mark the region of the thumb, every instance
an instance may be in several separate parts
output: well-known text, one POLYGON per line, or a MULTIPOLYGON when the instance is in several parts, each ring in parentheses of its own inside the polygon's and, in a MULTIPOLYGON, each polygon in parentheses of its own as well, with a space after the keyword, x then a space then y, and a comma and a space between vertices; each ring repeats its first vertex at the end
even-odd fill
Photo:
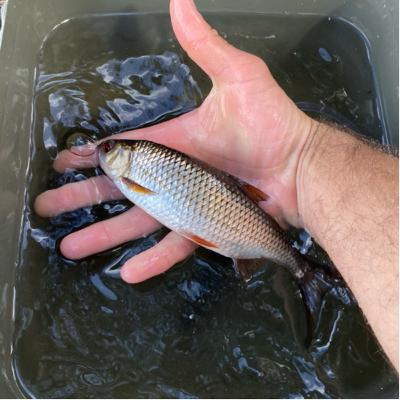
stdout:
POLYGON ((196 8, 194 0, 171 0, 170 5, 171 22, 176 36, 183 49, 188 53, 189 57, 201 67, 211 79, 215 83, 240 82, 250 77, 254 78, 254 74, 262 75, 269 72, 264 62, 259 58, 253 55, 240 50, 231 45, 218 35, 217 31, 211 28, 206 22, 196 8))

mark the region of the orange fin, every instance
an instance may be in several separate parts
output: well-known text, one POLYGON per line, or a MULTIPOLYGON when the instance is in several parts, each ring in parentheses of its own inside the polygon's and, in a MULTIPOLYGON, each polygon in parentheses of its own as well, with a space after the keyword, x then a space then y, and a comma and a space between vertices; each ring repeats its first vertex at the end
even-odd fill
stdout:
POLYGON ((133 191, 137 193, 146 195, 155 194, 153 191, 143 186, 138 184, 132 180, 128 178, 124 177, 121 177, 121 181, 125 184, 133 191))
POLYGON ((242 189, 245 194, 255 202, 257 203, 261 201, 264 201, 268 199, 268 195, 261 190, 252 185, 248 183, 242 182, 240 182, 241 189, 242 189))
POLYGON ((188 233, 184 233, 183 235, 197 244, 204 247, 210 248, 214 248, 215 249, 219 247, 213 243, 206 240, 194 234, 188 233))
POLYGON ((234 266, 236 270, 240 275, 245 282, 249 281, 252 278, 256 271, 260 270, 262 268, 266 265, 266 260, 264 259, 234 259, 234 266))

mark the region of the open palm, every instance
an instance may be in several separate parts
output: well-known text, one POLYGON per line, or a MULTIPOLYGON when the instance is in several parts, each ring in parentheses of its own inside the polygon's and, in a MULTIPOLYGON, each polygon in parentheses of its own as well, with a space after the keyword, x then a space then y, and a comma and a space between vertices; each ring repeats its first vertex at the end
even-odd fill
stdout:
MULTIPOLYGON (((174 31, 180 43, 190 56, 212 79, 213 87, 207 98, 198 109, 174 119, 151 127, 114 135, 114 138, 145 139, 160 143, 198 158, 255 186, 267 194, 267 200, 260 203, 261 207, 280 221, 286 221, 294 225, 299 225, 297 209, 296 172, 301 153, 314 126, 314 122, 298 109, 274 80, 264 62, 255 56, 232 47, 208 26, 196 9, 192 0, 171 0, 170 9, 174 31)), ((61 251, 67 258, 78 259, 114 247, 122 243, 141 237, 159 229, 161 225, 138 207, 134 207, 119 216, 100 222, 68 235, 61 243, 61 251)), ((35 206, 37 213, 43 216, 50 216, 104 201, 122 198, 121 192, 105 177, 96 177, 82 182, 68 184, 60 188, 45 192, 36 199, 35 206)), ((121 277, 128 282, 135 283, 161 273, 188 256, 196 248, 195 244, 171 231, 162 241, 152 248, 128 260, 121 270, 121 277)), ((69 168, 88 168, 97 165, 96 157, 81 157, 64 150, 55 161, 54 168, 61 172, 69 168)))

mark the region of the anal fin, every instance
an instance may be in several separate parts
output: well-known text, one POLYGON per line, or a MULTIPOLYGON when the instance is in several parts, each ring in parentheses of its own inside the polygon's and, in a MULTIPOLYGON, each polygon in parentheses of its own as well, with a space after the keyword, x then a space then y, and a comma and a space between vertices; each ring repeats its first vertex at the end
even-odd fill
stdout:
POLYGON ((266 260, 261 258, 257 258, 259 259, 234 259, 234 267, 244 281, 247 282, 252 278, 255 273, 266 265, 266 260))

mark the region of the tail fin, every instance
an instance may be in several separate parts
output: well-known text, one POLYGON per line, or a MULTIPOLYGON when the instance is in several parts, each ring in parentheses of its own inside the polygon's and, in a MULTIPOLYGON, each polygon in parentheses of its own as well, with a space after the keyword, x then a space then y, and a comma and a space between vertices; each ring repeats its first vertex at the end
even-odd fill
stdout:
MULTIPOLYGON (((297 278, 297 282, 302 296, 306 314, 307 330, 305 342, 305 346, 309 347, 315 330, 317 326, 324 296, 331 289, 336 278, 335 273, 335 269, 317 265, 314 266, 315 262, 305 261, 303 258, 300 263, 302 267, 301 270, 303 273, 302 278, 297 278)), ((255 259, 245 260, 241 259, 239 260, 234 260, 234 265, 235 269, 245 282, 249 281, 255 272, 263 266, 265 259, 255 259)))
POLYGON ((306 347, 310 346, 313 334, 318 324, 323 298, 327 292, 332 288, 332 281, 330 278, 322 269, 309 267, 307 264, 304 276, 298 283, 303 299, 307 321, 307 334, 305 342, 306 347))

